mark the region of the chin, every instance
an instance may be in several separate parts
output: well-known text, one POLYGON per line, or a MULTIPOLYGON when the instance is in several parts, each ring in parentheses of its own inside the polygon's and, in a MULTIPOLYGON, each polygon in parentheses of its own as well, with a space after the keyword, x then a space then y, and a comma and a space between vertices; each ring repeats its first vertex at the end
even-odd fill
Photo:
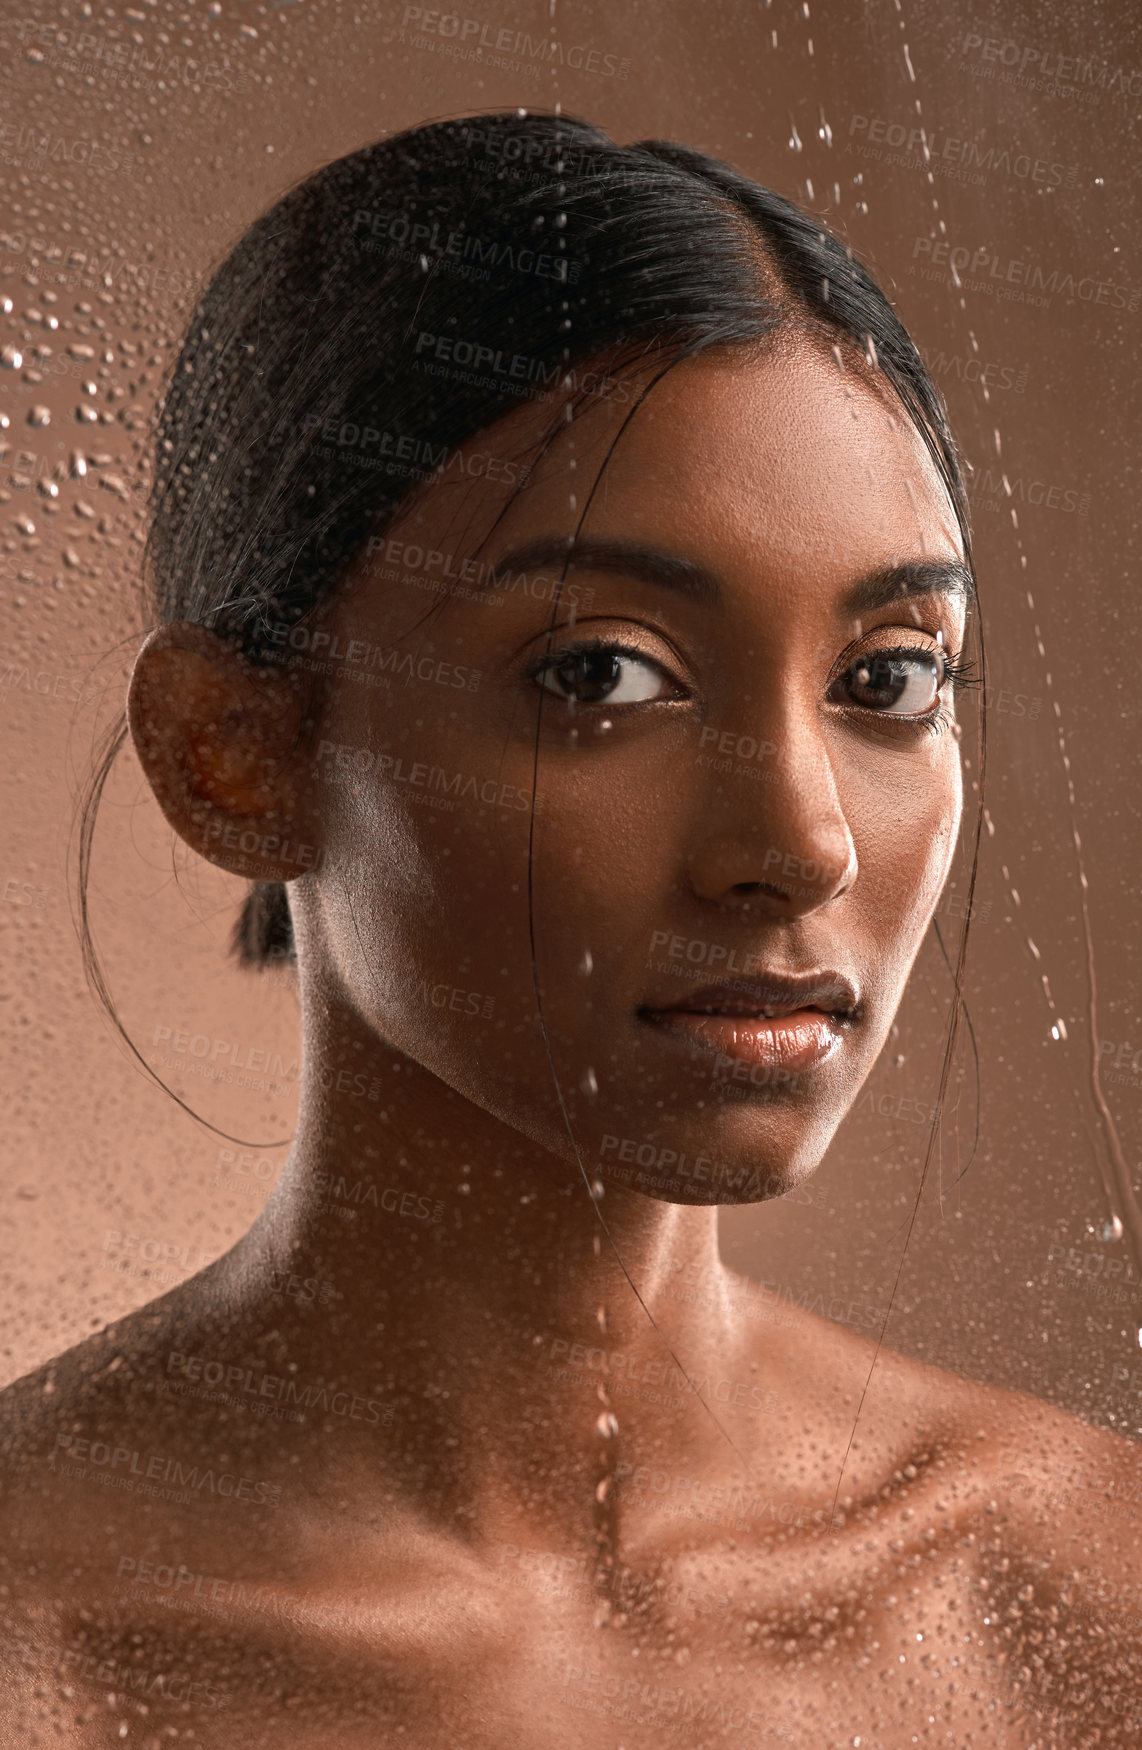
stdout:
POLYGON ((684 1205, 733 1206, 753 1204, 779 1198, 803 1183, 819 1167, 841 1114, 823 1112, 814 1120, 802 1109, 793 1111, 776 1099, 755 1095, 714 1105, 665 1126, 631 1114, 614 1115, 609 1127, 597 1132, 598 1114, 593 1114, 589 1171, 609 1184, 636 1192, 658 1201, 684 1205))

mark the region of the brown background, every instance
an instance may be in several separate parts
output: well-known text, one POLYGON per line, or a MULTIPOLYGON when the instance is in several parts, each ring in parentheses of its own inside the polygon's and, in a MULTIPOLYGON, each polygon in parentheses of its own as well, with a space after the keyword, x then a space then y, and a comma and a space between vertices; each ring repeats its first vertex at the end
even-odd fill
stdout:
MULTIPOLYGON (((419 30, 402 4, 293 0, 59 8, 6 0, 0 141, 9 193, 0 240, 5 355, 0 510, 0 708, 6 745, 0 861, 5 1099, 3 1377, 13 1376, 189 1273, 230 1244, 254 1216, 285 1154, 229 1142, 182 1112, 142 1075, 85 990, 68 892, 75 787, 90 765, 93 734, 117 706, 142 617, 135 592, 142 531, 138 475, 148 411, 194 284, 277 194, 314 167, 385 132, 449 112, 557 102, 625 139, 671 136, 709 150, 824 214, 876 268, 929 359, 971 463, 990 670, 989 808, 967 989, 981 1066, 980 1147, 959 1186, 976 1117, 972 1060, 908 1244, 888 1340, 967 1373, 1036 1391, 1126 1430, 1141 1426, 1138 1275, 1126 1245, 1096 1237, 1107 1213, 1090 1076, 1092 1038, 1102 1043, 1105 1093, 1133 1168, 1142 1117, 1142 1024, 1137 995, 1137 854, 1136 362, 1142 283, 1135 206, 1142 49, 1133 5, 962 7, 877 0, 863 9, 742 0, 550 0, 473 0, 419 30), (453 56, 467 21, 526 34, 507 69, 453 56), (1075 830, 1087 873, 1098 1006, 1092 1023, 1075 830), (962 286, 927 253, 942 237, 966 264, 962 286), (926 127, 935 174, 895 140, 926 127), (1043 308, 1022 298, 1035 269, 1043 308)), ((128 754, 108 789, 97 845, 92 916, 126 1029, 149 1059, 180 1029, 217 1043, 221 1062, 258 1049, 296 1058, 296 1008, 286 980, 242 978, 223 955, 241 885, 177 854, 128 754)), ((934 1101, 951 981, 929 941, 886 1056, 819 1173, 819 1206, 768 1205, 726 1217, 723 1244, 734 1263, 867 1330, 895 1281, 928 1135, 916 1112, 934 1101)), ((185 1052, 160 1072, 217 1129, 254 1142, 289 1136, 296 1084, 267 1096, 193 1075, 185 1052)), ((961 868, 943 920, 954 941, 965 887, 961 868)))

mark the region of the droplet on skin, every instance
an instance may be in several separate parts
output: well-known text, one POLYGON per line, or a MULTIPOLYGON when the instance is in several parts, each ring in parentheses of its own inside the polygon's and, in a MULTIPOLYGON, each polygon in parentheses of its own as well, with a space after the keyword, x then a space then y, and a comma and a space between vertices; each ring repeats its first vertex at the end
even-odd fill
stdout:
POLYGON ((593 957, 589 949, 585 949, 579 963, 578 970, 581 977, 589 977, 593 971, 593 957))
POLYGON ((588 1067, 581 1078, 580 1085, 581 1091, 589 1098, 595 1098, 598 1093, 598 1083, 593 1067, 588 1067))
POLYGON ((1121 1239, 1123 1232, 1123 1223, 1117 1214, 1112 1214, 1102 1223, 1099 1232, 1099 1238, 1107 1244, 1121 1239))
POLYGON ((9 345, 0 350, 0 365, 9 370, 19 370, 23 364, 23 354, 13 346, 9 345))
POLYGON ((619 1431, 619 1425, 617 1419, 612 1411, 605 1411, 597 1418, 596 1428, 601 1437, 608 1439, 617 1438, 619 1431))

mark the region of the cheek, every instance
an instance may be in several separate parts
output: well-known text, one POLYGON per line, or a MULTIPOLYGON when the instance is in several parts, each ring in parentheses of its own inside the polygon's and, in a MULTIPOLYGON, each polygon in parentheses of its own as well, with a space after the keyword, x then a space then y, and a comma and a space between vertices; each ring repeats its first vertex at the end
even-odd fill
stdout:
POLYGON ((382 778, 341 787, 328 820, 331 852, 325 907, 336 958, 357 1005, 391 1042, 444 1075, 478 1048, 485 1030, 506 1022, 509 1028, 528 1027, 534 1012, 527 916, 527 870, 531 796, 503 780, 395 756, 382 778))
POLYGON ((948 874, 962 814, 962 782, 958 747, 948 731, 925 765, 902 776, 897 772, 878 774, 877 781, 863 785, 863 796, 851 804, 848 817, 856 846, 859 872, 857 891, 877 920, 877 938, 887 949, 894 941, 909 962, 931 917, 948 874))

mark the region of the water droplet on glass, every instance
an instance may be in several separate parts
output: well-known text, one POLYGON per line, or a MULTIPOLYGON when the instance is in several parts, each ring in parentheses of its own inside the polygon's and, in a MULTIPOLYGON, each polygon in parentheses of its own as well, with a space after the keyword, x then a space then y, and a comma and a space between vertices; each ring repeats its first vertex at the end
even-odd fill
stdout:
POLYGON ((600 1436, 606 1439, 617 1438, 619 1431, 619 1425, 617 1419, 612 1411, 605 1411, 598 1416, 596 1423, 596 1429, 600 1436))
POLYGON ((1123 1232, 1123 1223, 1117 1214, 1111 1214, 1101 1225, 1099 1232, 1099 1239, 1106 1243, 1110 1243, 1121 1239, 1123 1232))
POLYGON ((597 1202, 601 1200, 605 1193, 605 1188, 601 1180, 596 1179, 590 1186, 590 1194, 593 1200, 597 1202))
POLYGON ((35 405, 29 410, 27 424, 37 427, 45 427, 49 425, 51 420, 50 410, 47 406, 35 405))
POLYGON ((581 1079, 580 1084, 581 1091, 590 1098, 594 1098, 598 1092, 598 1084, 594 1069, 588 1066, 581 1079))
POLYGON ((23 362, 23 354, 13 346, 9 345, 0 350, 0 365, 7 369, 14 370, 21 369, 23 362))
POLYGON ((589 949, 585 949, 579 963, 578 969, 580 976, 585 977, 590 976, 593 970, 593 957, 589 949))
POLYGON ((791 123, 791 134, 788 143, 789 149, 796 152, 802 151, 802 142, 795 125, 791 123))

